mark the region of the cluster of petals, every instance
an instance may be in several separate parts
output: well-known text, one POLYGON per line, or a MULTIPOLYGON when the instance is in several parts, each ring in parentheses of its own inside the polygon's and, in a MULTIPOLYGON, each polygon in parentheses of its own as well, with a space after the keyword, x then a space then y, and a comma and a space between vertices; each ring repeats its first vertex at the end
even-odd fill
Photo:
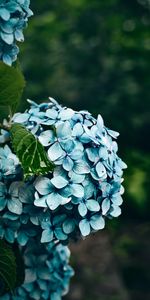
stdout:
POLYGON ((30 108, 23 113, 18 113, 13 116, 12 123, 19 123, 25 126, 40 142, 44 146, 48 157, 54 164, 54 171, 43 176, 33 176, 24 181, 22 168, 17 157, 12 151, 9 132, 1 129, 0 141, 0 237, 10 243, 17 242, 22 250, 25 261, 26 271, 25 283, 17 289, 14 295, 7 294, 1 300, 19 300, 23 299, 60 300, 63 294, 67 292, 70 277, 74 274, 68 263, 68 251, 65 245, 71 240, 77 240, 105 227, 106 218, 118 217, 121 213, 122 195, 124 191, 122 184, 123 169, 127 167, 117 154, 118 149, 116 141, 118 133, 111 130, 106 127, 101 116, 96 119, 87 111, 77 112, 69 108, 63 107, 57 103, 54 99, 50 98, 50 102, 39 104, 29 100, 30 108), (38 263, 35 261, 38 256, 38 263), (62 244, 57 246, 58 242, 62 244))
POLYGON ((0 60, 9 65, 11 65, 13 61, 17 60, 17 55, 19 51, 19 49, 17 45, 16 46, 16 41, 20 42, 24 41, 23 30, 27 25, 28 19, 32 14, 32 12, 30 8, 29 9, 30 1, 31 0, 1 0, 0 3, 0 60))
POLYGON ((23 285, 15 290, 13 294, 6 294, 0 298, 3 300, 48 300, 61 300, 62 296, 68 292, 69 283, 70 279, 74 274, 73 269, 69 265, 70 250, 66 246, 50 244, 49 246, 41 244, 38 240, 31 240, 26 247, 22 249, 22 253, 24 261, 25 267, 25 280, 23 285))
POLYGON ((126 166, 117 153, 118 149, 116 141, 118 133, 109 129, 105 125, 100 114, 96 120, 88 111, 83 111, 77 112, 69 108, 63 107, 57 103, 54 99, 50 98, 49 103, 43 103, 39 105, 29 100, 31 108, 24 113, 17 113, 13 118, 13 122, 22 124, 36 136, 45 148, 49 159, 56 165, 53 173, 37 177, 33 184, 35 190, 34 199, 34 206, 42 210, 43 220, 40 215, 40 222, 42 230, 41 242, 49 242, 56 239, 67 243, 70 237, 75 239, 81 236, 86 236, 93 232, 104 228, 106 218, 118 217, 121 213, 120 205, 122 204, 122 196, 123 192, 122 181, 123 170, 126 166))

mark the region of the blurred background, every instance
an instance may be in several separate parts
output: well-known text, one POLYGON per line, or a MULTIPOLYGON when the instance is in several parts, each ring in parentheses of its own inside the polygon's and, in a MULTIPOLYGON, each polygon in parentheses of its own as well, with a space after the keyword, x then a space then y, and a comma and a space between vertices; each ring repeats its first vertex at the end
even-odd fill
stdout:
POLYGON ((77 244, 71 246, 72 252, 72 264, 77 274, 72 281, 70 291, 65 300, 150 300, 150 221, 149 217, 150 211, 150 187, 149 183, 150 163, 150 141, 149 137, 150 123, 150 99, 149 95, 150 79, 150 0, 144 0, 31 0, 31 6, 34 14, 25 33, 26 39, 21 48, 20 59, 27 81, 27 86, 21 108, 23 111, 27 106, 25 99, 29 98, 36 101, 41 102, 51 96, 63 104, 77 110, 86 109, 96 116, 100 113, 104 118, 106 126, 120 132, 119 142, 119 154, 128 165, 124 178, 124 185, 126 189, 124 196, 124 204, 122 208, 122 216, 115 220, 108 222, 106 229, 77 244))

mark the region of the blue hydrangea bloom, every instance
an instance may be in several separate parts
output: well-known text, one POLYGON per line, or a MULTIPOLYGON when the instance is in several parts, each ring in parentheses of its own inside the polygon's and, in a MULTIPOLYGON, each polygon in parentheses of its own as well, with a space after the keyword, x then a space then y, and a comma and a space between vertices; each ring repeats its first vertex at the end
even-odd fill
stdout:
POLYGON ((28 19, 33 13, 32 12, 29 7, 30 3, 30 0, 1 0, 0 3, 0 60, 9 65, 11 65, 13 61, 17 60, 17 54, 18 56, 19 49, 16 44, 16 41, 20 42, 24 41, 23 30, 27 25, 28 19))
POLYGON ((101 115, 96 119, 87 111, 77 112, 58 104, 54 99, 50 98, 50 102, 39 105, 32 101, 28 101, 32 107, 24 113, 16 113, 11 122, 22 124, 35 135, 44 146, 50 160, 54 161, 55 167, 53 173, 42 176, 32 177, 23 183, 23 172, 18 159, 12 151, 9 132, 1 129, 0 143, 0 237, 11 243, 17 241, 21 248, 25 261, 26 270, 25 283, 17 289, 14 295, 7 294, 1 300, 19 300, 24 299, 59 300, 68 290, 69 281, 74 272, 68 264, 68 249, 61 245, 67 245, 70 239, 76 240, 93 232, 103 229, 107 218, 118 217, 121 213, 122 195, 124 191, 122 184, 123 169, 127 167, 118 155, 118 147, 116 141, 118 134, 105 126, 101 115))
POLYGON ((104 228, 106 217, 110 218, 119 216, 121 212, 120 206, 122 203, 122 196, 123 191, 122 182, 123 169, 127 167, 124 162, 118 157, 118 147, 116 141, 118 133, 109 129, 104 124, 104 122, 100 114, 96 120, 89 112, 85 111, 76 112, 71 109, 59 105, 54 99, 50 98, 50 102, 39 105, 29 99, 31 108, 24 113, 17 113, 13 118, 13 122, 19 122, 25 126, 36 136, 46 149, 48 157, 54 162, 55 166, 54 172, 45 176, 38 177, 33 184, 35 189, 35 196, 34 205, 42 210, 42 217, 39 222, 42 229, 42 241, 47 242, 53 240, 58 239, 65 243, 71 238, 75 239, 80 236, 85 236, 94 231, 104 228), (51 221, 47 224, 43 223, 43 217, 45 219, 48 213, 51 221), (58 221, 59 234, 54 225, 56 218, 58 221))
POLYGON ((23 285, 15 290, 14 294, 7 294, 0 298, 3 300, 34 300, 48 300, 48 299, 52 300, 59 299, 68 292, 69 283, 70 279, 74 274, 73 269, 69 266, 69 262, 70 252, 68 248, 64 246, 60 245, 56 246, 52 243, 46 246, 42 244, 37 240, 31 240, 27 245, 25 249, 22 249, 23 256, 25 265, 25 281, 23 285))

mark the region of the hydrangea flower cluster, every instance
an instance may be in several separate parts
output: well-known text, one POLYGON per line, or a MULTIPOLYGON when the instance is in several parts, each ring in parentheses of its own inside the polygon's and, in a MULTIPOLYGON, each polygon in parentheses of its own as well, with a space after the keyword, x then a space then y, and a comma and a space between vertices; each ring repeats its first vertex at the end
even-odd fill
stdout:
POLYGON ((37 104, 29 100, 31 107, 24 113, 18 113, 13 116, 12 123, 19 123, 25 126, 44 146, 50 160, 54 163, 55 167, 53 172, 44 176, 33 176, 24 181, 22 168, 18 159, 11 149, 10 137, 8 130, 1 130, 0 141, 1 145, 0 150, 0 237, 11 243, 17 241, 21 248, 25 259, 27 271, 26 281, 24 285, 17 289, 14 296, 7 294, 2 300, 41 299, 60 300, 62 295, 68 288, 69 279, 73 273, 72 269, 68 266, 68 258, 65 246, 55 246, 58 242, 66 246, 70 239, 76 240, 104 228, 106 218, 118 217, 121 213, 122 195, 123 191, 122 182, 123 169, 127 167, 124 162, 119 158, 117 153, 118 149, 116 141, 118 133, 111 130, 106 127, 101 116, 96 119, 87 111, 78 112, 60 105, 52 97, 48 103, 37 104), (39 259, 38 268, 35 260, 38 255, 39 259), (33 245, 36 240, 36 250, 33 245))
POLYGON ((20 42, 24 41, 23 30, 27 25, 28 19, 33 13, 32 12, 29 7, 30 3, 30 0, 1 0, 0 3, 0 60, 9 65, 11 65, 13 61, 17 60, 17 54, 18 56, 19 49, 16 44, 16 40, 20 42))
POLYGON ((46 149, 49 159, 54 162, 55 166, 54 172, 45 176, 37 177, 33 184, 35 191, 34 208, 40 209, 43 216, 39 218, 42 230, 41 242, 49 242, 56 239, 67 243, 70 237, 75 239, 79 236, 87 236, 92 232, 104 228, 106 217, 110 218, 119 216, 121 212, 120 206, 122 202, 123 187, 121 186, 123 170, 126 166, 124 162, 118 157, 117 152, 118 149, 116 141, 118 133, 106 128, 102 118, 99 114, 97 120, 86 111, 77 112, 65 107, 60 106, 54 99, 50 99, 50 102, 38 105, 30 100, 31 108, 23 114, 19 113, 14 116, 13 121, 24 125, 36 136, 46 149))
POLYGON ((60 245, 55 246, 52 242, 49 246, 41 244, 37 239, 35 246, 35 240, 31 240, 23 251, 23 256, 25 264, 25 280, 23 285, 15 290, 13 294, 5 294, 0 300, 47 300, 61 300, 62 295, 64 295, 68 292, 69 282, 70 278, 74 275, 73 269, 68 265, 70 255, 70 251, 67 247, 60 245))

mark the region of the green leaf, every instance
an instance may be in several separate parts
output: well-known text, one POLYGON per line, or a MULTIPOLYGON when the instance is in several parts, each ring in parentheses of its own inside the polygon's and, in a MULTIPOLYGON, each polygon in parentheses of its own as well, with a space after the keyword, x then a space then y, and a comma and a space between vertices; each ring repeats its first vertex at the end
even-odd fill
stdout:
POLYGON ((16 273, 17 269, 16 262, 16 258, 14 253, 11 247, 2 240, 0 240, 0 296, 7 292, 13 290, 16 286, 16 273))
POLYGON ((2 62, 0 62, 0 108, 2 108, 1 113, 1 120, 5 117, 6 117, 5 113, 9 114, 11 111, 12 115, 15 112, 21 98, 24 86, 25 86, 25 81, 23 75, 19 69, 19 68, 10 67, 2 62))
POLYGON ((25 179, 30 176, 35 175, 43 175, 53 171, 54 167, 54 165, 48 158, 45 150, 43 146, 34 135, 30 132, 23 126, 17 123, 14 123, 10 129, 12 145, 15 152, 19 159, 21 164, 24 171, 24 175, 25 179))

